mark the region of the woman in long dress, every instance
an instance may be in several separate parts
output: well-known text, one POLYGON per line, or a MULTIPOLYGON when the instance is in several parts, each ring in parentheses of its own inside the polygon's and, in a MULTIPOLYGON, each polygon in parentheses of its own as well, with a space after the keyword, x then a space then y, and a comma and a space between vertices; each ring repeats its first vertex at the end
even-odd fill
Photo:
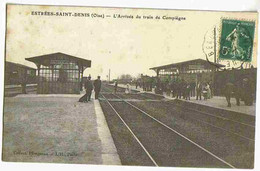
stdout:
POLYGON ((127 83, 125 91, 126 94, 130 94, 131 92, 130 84, 128 83, 127 83))
POLYGON ((210 99, 211 97, 211 90, 209 84, 206 85, 207 95, 207 99, 210 99))

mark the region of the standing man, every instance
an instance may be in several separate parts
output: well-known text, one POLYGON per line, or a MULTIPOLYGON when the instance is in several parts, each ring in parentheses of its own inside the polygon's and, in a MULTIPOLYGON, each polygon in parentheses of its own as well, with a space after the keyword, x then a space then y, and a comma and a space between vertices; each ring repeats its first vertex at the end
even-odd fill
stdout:
POLYGON ((195 96, 195 92, 196 84, 197 83, 193 82, 190 84, 191 90, 191 97, 194 97, 195 96))
POLYGON ((117 92, 118 83, 119 82, 115 81, 114 93, 116 94, 117 92))
POLYGON ((227 107, 231 107, 231 101, 230 103, 232 92, 234 92, 235 87, 234 84, 233 84, 229 82, 225 85, 224 92, 224 94, 226 98, 228 105, 227 107))
POLYGON ((199 97, 201 101, 202 86, 201 82, 198 82, 197 86, 196 87, 196 94, 197 92, 196 96, 196 100, 198 100, 199 97))
POLYGON ((96 80, 94 82, 94 87, 95 95, 95 99, 98 99, 99 93, 101 89, 101 83, 100 76, 98 76, 96 80))
POLYGON ((90 101, 91 100, 91 96, 93 88, 92 82, 91 81, 91 77, 89 76, 85 84, 86 94, 86 102, 90 101))
POLYGON ((185 96, 186 101, 187 100, 190 100, 191 86, 188 82, 186 85, 185 96))
POLYGON ((242 81, 242 86, 239 87, 242 87, 240 93, 241 95, 243 91, 243 96, 245 105, 249 106, 253 105, 253 99, 254 101, 253 94, 254 94, 253 91, 254 88, 253 87, 250 79, 246 78, 245 77, 242 81))

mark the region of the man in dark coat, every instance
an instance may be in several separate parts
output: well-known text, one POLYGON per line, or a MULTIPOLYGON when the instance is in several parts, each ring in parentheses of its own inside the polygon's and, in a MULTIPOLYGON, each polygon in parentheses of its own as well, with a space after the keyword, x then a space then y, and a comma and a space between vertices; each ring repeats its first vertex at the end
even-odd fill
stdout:
POLYGON ((114 92, 116 95, 117 91, 118 83, 119 82, 115 81, 114 92))
POLYGON ((224 88, 224 92, 228 105, 228 107, 231 107, 230 99, 231 99, 232 95, 233 93, 236 100, 236 105, 239 106, 240 106, 240 99, 242 94, 242 90, 240 84, 239 86, 239 81, 238 81, 234 84, 230 82, 227 83, 224 88))
POLYGON ((242 91, 240 92, 243 92, 243 98, 245 105, 249 106, 253 105, 253 87, 251 82, 250 79, 246 78, 244 78, 242 82, 242 91))
POLYGON ((197 92, 196 96, 196 100, 198 100, 199 97, 201 101, 202 86, 201 82, 198 82, 197 86, 196 87, 196 94, 197 92))
POLYGON ((100 76, 98 76, 96 80, 94 82, 94 87, 95 95, 95 99, 98 99, 99 93, 101 89, 101 83, 100 76))
POLYGON ((85 83, 86 95, 86 101, 85 99, 86 102, 90 101, 93 88, 92 82, 91 81, 91 77, 89 76, 85 83))
POLYGON ((194 97, 195 96, 195 92, 196 84, 197 83, 193 82, 190 84, 191 92, 191 97, 194 97))

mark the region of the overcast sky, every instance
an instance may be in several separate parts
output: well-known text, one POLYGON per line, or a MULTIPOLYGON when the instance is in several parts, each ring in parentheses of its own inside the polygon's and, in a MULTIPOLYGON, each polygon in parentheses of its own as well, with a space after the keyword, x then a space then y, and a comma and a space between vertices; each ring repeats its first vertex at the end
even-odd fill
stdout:
MULTIPOLYGON (((86 59, 92 60, 92 64, 91 68, 86 69, 84 73, 87 77, 90 73, 93 78, 100 74, 104 80, 108 74, 109 69, 111 69, 111 79, 116 78, 122 74, 129 74, 136 76, 141 73, 151 75, 155 75, 154 71, 149 70, 149 68, 162 65, 199 58, 206 59, 202 49, 202 44, 206 33, 213 29, 216 24, 219 29, 221 18, 238 18, 256 20, 256 13, 246 13, 242 15, 238 13, 206 12, 190 11, 128 9, 102 8, 64 7, 14 6, 9 6, 7 13, 7 29, 6 60, 9 61, 19 63, 36 68, 34 64, 24 59, 27 58, 52 53, 60 52, 86 59), (41 16, 31 15, 32 11, 53 12, 92 13, 111 15, 111 18, 74 17, 64 16, 41 16), (136 15, 143 16, 166 16, 173 17, 177 16, 187 18, 182 21, 148 19, 126 19, 113 18, 113 14, 131 15, 135 18, 136 15)), ((256 48, 254 48, 253 65, 256 66, 256 48)))

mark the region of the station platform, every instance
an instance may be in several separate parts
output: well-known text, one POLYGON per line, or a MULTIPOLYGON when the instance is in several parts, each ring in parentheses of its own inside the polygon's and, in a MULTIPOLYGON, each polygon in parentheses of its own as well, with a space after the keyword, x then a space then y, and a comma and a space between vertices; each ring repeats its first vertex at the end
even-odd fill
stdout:
MULTIPOLYGON (((235 98, 231 98, 231 107, 227 107, 227 102, 225 97, 218 96, 214 96, 213 98, 205 100, 204 101, 202 96, 202 100, 196 100, 196 97, 191 97, 191 100, 179 99, 178 100, 189 103, 191 103, 197 106, 204 106, 214 108, 218 110, 224 110, 228 112, 243 114, 254 116, 256 115, 256 106, 255 102, 252 106, 247 106, 242 102, 240 102, 240 106, 238 106, 237 107, 235 98)), ((141 91, 139 92, 144 92, 142 88, 138 87, 137 90, 135 86, 130 86, 131 89, 141 91)), ((168 99, 175 99, 165 93, 163 93, 163 96, 168 99)), ((118 86, 125 88, 126 88, 126 85, 122 84, 118 84, 118 86)), ((147 92, 145 93, 150 93, 155 94, 153 89, 153 91, 147 92)))
POLYGON ((98 100, 93 100, 94 94, 93 92, 91 102, 85 103, 78 102, 78 99, 82 96, 84 92, 80 95, 72 95, 62 94, 58 95, 54 94, 47 95, 31 94, 18 95, 15 97, 8 97, 4 98, 4 127, 3 150, 3 161, 18 162, 70 163, 79 164, 84 164, 121 165, 121 162, 108 127, 105 118, 98 100))
POLYGON ((180 100, 195 104, 202 105, 218 109, 222 109, 227 111, 239 113, 245 114, 253 116, 255 116, 256 112, 256 106, 255 102, 252 106, 246 106, 243 102, 243 101, 240 102, 240 106, 238 106, 237 107, 235 98, 231 98, 231 107, 227 107, 227 102, 225 97, 215 96, 213 98, 205 100, 196 100, 196 98, 195 97, 191 97, 191 100, 187 100, 181 99, 180 100))

